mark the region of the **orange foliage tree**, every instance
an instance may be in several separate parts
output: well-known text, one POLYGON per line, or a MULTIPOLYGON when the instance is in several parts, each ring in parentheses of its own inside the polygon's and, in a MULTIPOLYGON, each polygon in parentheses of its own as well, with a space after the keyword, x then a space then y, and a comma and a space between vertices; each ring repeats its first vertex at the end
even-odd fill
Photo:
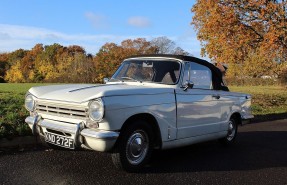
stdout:
MULTIPOLYGON (((129 56, 134 55, 160 53, 161 47, 167 47, 167 44, 163 45, 152 43, 143 38, 138 38, 136 39, 129 39, 122 41, 120 45, 113 43, 108 43, 102 46, 96 55, 86 54, 86 51, 80 46, 74 45, 66 47, 56 43, 51 45, 36 44, 31 50, 24 50, 20 49, 10 53, 4 53, 0 54, 0 82, 6 81, 7 82, 51 82, 74 83, 89 83, 102 82, 103 77, 111 77, 122 61, 129 56)), ((178 54, 188 54, 184 50, 178 47, 176 49, 173 42, 173 51, 178 54)))
POLYGON ((92 82, 93 77, 95 68, 94 65, 93 60, 91 55, 87 55, 85 51, 82 47, 76 45, 65 47, 58 44, 48 45, 44 46, 41 44, 36 44, 32 49, 28 51, 18 50, 9 54, 1 54, 0 60, 0 67, 2 68, 4 62, 1 62, 3 60, 7 60, 8 67, 6 67, 5 75, 4 80, 10 82, 77 82, 92 82), (5 55, 7 59, 5 59, 5 55))
POLYGON ((8 64, 9 54, 7 53, 3 53, 1 54, 0 55, 0 83, 3 83, 4 81, 4 77, 5 73, 8 68, 8 64))
POLYGON ((146 41, 146 39, 142 38, 137 38, 139 39, 130 40, 132 39, 125 40, 121 42, 121 46, 114 43, 108 43, 101 47, 99 51, 94 58, 95 65, 96 67, 96 71, 97 75, 95 79, 96 82, 102 82, 103 78, 106 77, 111 77, 112 75, 124 59, 128 57, 129 56, 141 54, 153 54, 157 52, 157 47, 152 46, 150 42, 146 41))
MULTIPOLYGON (((275 69, 274 65, 285 62, 287 58, 287 1, 281 0, 198 0, 196 4, 193 6, 192 11, 194 14, 192 22, 197 32, 197 36, 203 46, 202 51, 202 55, 208 55, 213 61, 228 63, 235 67, 241 66, 237 71, 239 74, 245 68, 243 64, 256 65, 255 72, 258 68, 262 73, 262 68, 275 69), (257 56, 261 60, 254 60, 257 56)), ((247 73, 249 71, 243 71, 247 73)))

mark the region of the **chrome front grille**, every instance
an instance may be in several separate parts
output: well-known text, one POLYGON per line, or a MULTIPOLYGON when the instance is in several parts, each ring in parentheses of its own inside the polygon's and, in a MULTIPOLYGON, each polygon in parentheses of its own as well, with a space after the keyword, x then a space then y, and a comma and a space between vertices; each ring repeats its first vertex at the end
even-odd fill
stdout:
POLYGON ((88 119, 88 111, 86 108, 77 106, 60 104, 55 104, 44 102, 37 102, 36 105, 36 112, 60 117, 65 117, 79 119, 86 120, 87 117, 88 119))

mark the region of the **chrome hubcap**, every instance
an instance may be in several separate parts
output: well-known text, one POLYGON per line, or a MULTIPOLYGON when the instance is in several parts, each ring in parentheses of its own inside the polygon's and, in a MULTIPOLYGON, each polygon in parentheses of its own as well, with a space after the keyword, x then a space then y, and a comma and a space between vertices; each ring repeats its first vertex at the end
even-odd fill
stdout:
POLYGON ((236 128, 234 124, 236 124, 234 122, 230 120, 228 124, 228 129, 227 140, 229 141, 233 140, 234 136, 235 136, 236 128))
POLYGON ((148 150, 149 144, 148 136, 147 135, 145 131, 139 130, 141 131, 136 131, 132 134, 128 140, 126 150, 127 158, 130 163, 134 165, 136 165, 142 162, 146 156, 148 150))

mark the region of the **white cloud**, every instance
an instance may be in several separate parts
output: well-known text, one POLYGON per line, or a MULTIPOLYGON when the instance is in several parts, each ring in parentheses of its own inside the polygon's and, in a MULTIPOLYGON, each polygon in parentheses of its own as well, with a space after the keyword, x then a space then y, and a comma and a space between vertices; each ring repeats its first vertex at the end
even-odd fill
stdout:
POLYGON ((145 28, 151 26, 151 22, 149 21, 150 20, 144 17, 136 16, 138 17, 130 17, 128 20, 128 24, 135 27, 145 28))
POLYGON ((105 28, 107 27, 107 23, 106 18, 104 15, 95 14, 92 12, 87 12, 86 11, 85 16, 89 21, 95 28, 105 28))
MULTIPOLYGON (((148 40, 165 35, 130 35, 126 36, 118 35, 94 35, 72 34, 67 34, 47 29, 33 27, 13 25, 4 24, 0 24, 0 52, 10 52, 21 48, 24 49, 29 49, 33 48, 36 44, 41 43, 45 45, 49 45, 54 43, 58 43, 64 46, 75 45, 81 46, 85 49, 87 53, 96 54, 102 45, 108 42, 119 44, 126 39, 145 38, 148 40)), ((174 41, 176 45, 187 51, 191 54, 196 57, 200 57, 200 44, 196 37, 195 33, 191 32, 184 33, 186 34, 175 36, 168 36, 168 38, 174 41)))
POLYGON ((0 35, 0 40, 9 40, 11 38, 9 34, 4 32, 4 34, 1 30, 0 35))
POLYGON ((142 37, 149 39, 149 37, 145 36, 132 36, 110 35, 94 35, 72 34, 67 34, 47 29, 34 27, 13 25, 4 24, 0 24, 0 52, 8 52, 16 50, 20 48, 25 49, 30 49, 34 47, 36 43, 41 43, 45 45, 49 45, 54 43, 58 43, 65 46, 72 45, 78 45, 83 47, 87 52, 93 54, 97 53, 101 46, 108 42, 111 42, 119 44, 122 41, 126 39, 130 39, 142 37))

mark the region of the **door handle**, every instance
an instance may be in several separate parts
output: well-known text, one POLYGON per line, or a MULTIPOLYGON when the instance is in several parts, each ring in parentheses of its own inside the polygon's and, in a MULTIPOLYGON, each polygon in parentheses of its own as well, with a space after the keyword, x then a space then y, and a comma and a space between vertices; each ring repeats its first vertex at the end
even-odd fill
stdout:
POLYGON ((220 99, 220 95, 212 95, 212 97, 216 99, 220 99))

